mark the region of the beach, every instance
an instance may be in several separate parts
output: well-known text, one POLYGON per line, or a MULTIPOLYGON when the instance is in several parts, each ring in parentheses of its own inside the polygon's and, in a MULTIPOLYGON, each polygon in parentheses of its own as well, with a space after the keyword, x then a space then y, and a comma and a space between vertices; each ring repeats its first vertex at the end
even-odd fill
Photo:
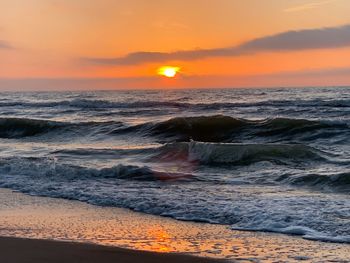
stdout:
POLYGON ((95 262, 138 262, 215 262, 219 262, 223 260, 231 262, 297 262, 302 259, 306 262, 348 262, 350 253, 350 247, 346 244, 329 243, 306 240, 299 237, 278 234, 240 231, 233 231, 228 226, 178 221, 173 219, 144 214, 118 208, 99 207, 75 201, 31 196, 4 189, 0 189, 0 235, 4 237, 0 238, 0 248, 4 262, 44 262, 95 262))
POLYGON ((47 262, 56 263, 64 262, 89 263, 132 262, 150 262, 161 263, 166 261, 170 263, 175 262, 213 263, 218 262, 223 262, 225 261, 195 257, 184 255, 157 253, 131 250, 87 244, 63 242, 58 242, 43 240, 34 240, 14 238, 0 238, 1 257, 1 261, 8 263, 22 263, 20 262, 33 263, 47 262))

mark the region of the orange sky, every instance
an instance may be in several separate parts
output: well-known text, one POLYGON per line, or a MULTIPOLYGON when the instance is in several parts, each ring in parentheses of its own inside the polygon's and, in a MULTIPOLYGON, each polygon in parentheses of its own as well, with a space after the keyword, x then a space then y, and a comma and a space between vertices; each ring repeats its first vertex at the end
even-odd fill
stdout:
POLYGON ((0 2, 0 89, 85 89, 155 88, 278 86, 350 85, 350 0, 341 0, 186 0, 173 1, 167 0, 130 0, 126 1, 116 0, 13 0, 0 2), (174 79, 169 80, 156 75, 157 68, 164 65, 181 66, 181 73, 174 79))

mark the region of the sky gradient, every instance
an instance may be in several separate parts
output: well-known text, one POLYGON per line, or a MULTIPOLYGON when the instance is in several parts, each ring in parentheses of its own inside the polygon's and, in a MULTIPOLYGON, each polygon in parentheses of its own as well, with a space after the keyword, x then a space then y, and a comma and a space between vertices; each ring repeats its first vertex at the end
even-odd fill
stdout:
POLYGON ((0 2, 0 90, 50 90, 152 88, 243 87, 318 86, 350 85, 350 0, 217 0, 181 0, 177 1, 161 0, 144 1, 138 0, 103 0, 99 1, 85 0, 14 0, 0 2), (167 79, 157 75, 157 69, 165 64, 182 68, 175 79, 167 79))

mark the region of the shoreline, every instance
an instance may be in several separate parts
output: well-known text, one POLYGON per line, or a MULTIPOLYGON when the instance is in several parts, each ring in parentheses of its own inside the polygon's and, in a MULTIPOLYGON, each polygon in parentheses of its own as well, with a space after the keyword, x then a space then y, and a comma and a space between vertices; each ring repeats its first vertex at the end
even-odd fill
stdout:
POLYGON ((212 263, 229 262, 224 260, 199 257, 188 255, 168 253, 161 253, 133 250, 92 244, 47 240, 4 237, 0 237, 1 261, 8 263, 48 263, 46 262, 55 263, 67 262, 82 263, 106 263, 119 262, 123 263, 132 262, 142 262, 146 263, 150 262, 159 263, 167 262, 170 263, 175 262, 212 263), (21 250, 21 254, 17 252, 21 250))
MULTIPOLYGON (((306 262, 312 262, 324 260, 339 262, 350 261, 350 247, 346 244, 329 243, 306 240, 300 237, 280 234, 231 230, 228 226, 178 221, 174 219, 144 214, 121 208, 99 207, 76 201, 43 197, 31 196, 5 189, 0 189, 0 237, 0 251, 7 251, 7 247, 1 240, 19 238, 12 241, 14 252, 21 247, 28 250, 36 241, 45 246, 47 242, 55 242, 47 244, 59 244, 63 241, 84 246, 100 246, 118 251, 125 249, 130 257, 146 252, 157 256, 164 253, 174 259, 168 259, 182 262, 178 256, 183 256, 187 258, 187 255, 208 259, 250 262, 278 261, 295 262, 302 259, 306 262), (20 243, 23 238, 39 240, 20 243)), ((139 262, 135 259, 131 262, 139 262)), ((144 262, 141 257, 140 262, 144 262)))

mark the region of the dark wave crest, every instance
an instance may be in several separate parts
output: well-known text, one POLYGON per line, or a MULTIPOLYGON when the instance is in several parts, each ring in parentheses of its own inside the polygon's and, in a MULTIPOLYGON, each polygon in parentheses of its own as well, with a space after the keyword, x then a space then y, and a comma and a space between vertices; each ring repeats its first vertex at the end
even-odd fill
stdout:
MULTIPOLYGON (((231 142, 238 141, 245 138, 266 137, 290 138, 291 136, 304 135, 308 133, 309 136, 314 137, 316 131, 318 138, 329 136, 349 130, 347 123, 335 123, 298 119, 278 118, 259 121, 254 121, 221 115, 213 116, 187 117, 180 117, 157 123, 148 123, 127 128, 125 131, 139 131, 146 135, 155 136, 162 139, 166 142, 173 141, 188 141, 193 140, 207 142, 231 142)), ((307 137, 303 139, 309 139, 307 137)))
POLYGON ((0 138, 19 138, 47 134, 54 131, 61 134, 83 131, 83 134, 89 133, 95 135, 119 135, 127 133, 136 133, 142 136, 155 137, 161 142, 188 142, 192 140, 206 142, 238 142, 245 140, 259 138, 272 138, 276 140, 287 139, 297 139, 308 140, 333 136, 348 132, 349 128, 348 124, 340 122, 335 122, 315 121, 300 119, 277 118, 257 121, 235 118, 229 116, 219 115, 213 116, 187 117, 172 118, 166 121, 129 126, 118 121, 100 122, 86 122, 76 123, 20 118, 0 118, 0 138))
POLYGON ((230 165, 238 165, 242 166, 264 161, 270 162, 276 164, 298 164, 321 161, 326 161, 335 162, 328 153, 321 151, 309 146, 301 144, 255 143, 248 144, 238 143, 209 143, 190 141, 192 142, 179 142, 169 143, 162 146, 156 147, 125 149, 82 149, 60 150, 51 152, 54 156, 61 157, 73 157, 71 156, 81 157, 86 156, 111 158, 115 159, 130 158, 134 157, 147 163, 171 163, 178 162, 197 165, 215 166, 230 165))
POLYGON ((86 167, 68 164, 60 163, 53 158, 8 158, 0 160, 0 174, 8 176, 11 175, 21 175, 24 177, 28 177, 34 180, 62 180, 67 181, 74 180, 105 179, 139 180, 140 181, 161 181, 186 179, 191 177, 192 174, 176 173, 152 170, 152 169, 146 166, 126 165, 120 164, 112 167, 97 169, 99 168, 86 167))
POLYGON ((247 121, 226 116, 218 115, 209 117, 205 116, 197 117, 192 117, 174 118, 163 122, 157 123, 153 125, 146 124, 145 126, 149 131, 152 135, 157 136, 163 137, 172 138, 179 141, 188 141, 192 139, 198 141, 216 142, 220 141, 224 141, 232 137, 232 133, 235 131, 237 132, 241 129, 247 125, 247 121))
POLYGON ((224 143, 205 143, 193 141, 189 143, 175 143, 167 144, 159 148, 152 157, 159 161, 174 161, 179 159, 208 165, 220 165, 224 164, 237 165, 249 165, 256 162, 267 161, 279 164, 297 163, 321 160, 326 160, 327 154, 309 146, 298 144, 246 144, 224 143))
POLYGON ((79 130, 86 132, 103 133, 107 133, 111 130, 124 125, 120 122, 85 122, 79 123, 59 122, 55 121, 34 119, 18 118, 0 118, 0 138, 16 139, 21 138, 34 136, 48 134, 51 132, 59 132, 62 134, 66 132, 76 132, 79 130))
POLYGON ((297 186, 306 186, 316 188, 327 189, 329 188, 348 193, 350 193, 350 172, 343 172, 345 173, 329 174, 315 174, 317 173, 303 175, 293 176, 285 178, 280 178, 280 180, 288 182, 290 184, 297 186))
POLYGON ((40 134, 45 133, 63 126, 63 124, 58 122, 42 120, 27 119, 15 118, 2 118, 0 121, 0 138, 19 138, 37 135, 40 134))
MULTIPOLYGON (((62 152, 56 152, 52 157, 44 158, 32 158, 18 157, 0 159, 0 173, 3 177, 15 175, 32 180, 54 180, 65 181, 107 179, 133 180, 140 181, 180 181, 217 181, 211 176, 195 172, 203 165, 216 167, 231 166, 244 166, 253 164, 257 162, 269 162, 279 165, 283 165, 303 164, 307 165, 319 161, 327 161, 327 154, 308 146, 302 145, 274 144, 232 144, 210 143, 191 142, 189 143, 172 143, 156 148, 139 149, 130 151, 144 152, 148 159, 148 166, 141 166, 121 164, 110 167, 103 168, 89 167, 67 164, 58 160, 55 156, 61 156, 62 152), (181 165, 190 164, 192 172, 170 172, 166 170, 167 164, 162 168, 164 162, 171 162, 173 167, 177 163, 181 163, 181 165), (155 162, 158 169, 151 168, 155 162)), ((317 189, 331 189, 349 191, 350 183, 350 173, 345 173, 329 175, 314 174, 298 175, 284 175, 280 177, 260 179, 246 178, 248 183, 256 183, 276 181, 300 187, 311 187, 317 189)), ((79 149, 77 151, 63 152, 71 156, 97 153, 100 157, 104 150, 86 151, 79 149)), ((108 155, 112 155, 118 158, 117 150, 106 150, 108 155)), ((128 154, 127 150, 122 150, 123 155, 128 154)), ((233 180, 236 173, 231 174, 233 180)), ((224 179, 221 183, 225 183, 224 179)))

